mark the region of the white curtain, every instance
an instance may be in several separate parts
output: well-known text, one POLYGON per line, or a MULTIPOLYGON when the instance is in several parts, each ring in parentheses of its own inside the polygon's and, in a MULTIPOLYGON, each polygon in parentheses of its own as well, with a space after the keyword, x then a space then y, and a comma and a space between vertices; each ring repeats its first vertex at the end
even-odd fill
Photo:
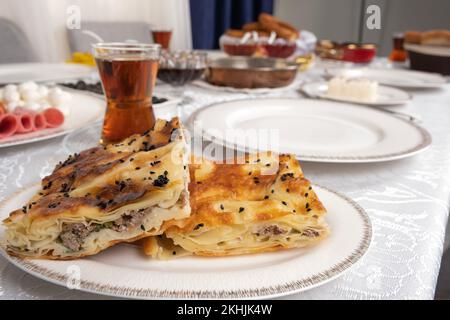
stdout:
POLYGON ((173 32, 171 47, 175 50, 188 49, 192 48, 189 0, 0 0, 0 16, 8 18, 17 24, 25 33, 31 42, 36 53, 41 61, 50 62, 59 62, 68 58, 70 53, 66 34, 67 8, 73 5, 79 6, 81 15, 81 29, 83 21, 142 21, 157 27, 171 28, 173 32))

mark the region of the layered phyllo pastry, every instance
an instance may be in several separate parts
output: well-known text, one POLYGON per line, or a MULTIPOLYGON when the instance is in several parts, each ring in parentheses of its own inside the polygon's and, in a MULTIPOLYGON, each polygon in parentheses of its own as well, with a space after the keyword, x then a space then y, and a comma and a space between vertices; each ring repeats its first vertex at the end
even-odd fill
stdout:
POLYGON ((143 239, 144 252, 151 257, 164 259, 186 255, 217 256, 248 254, 309 246, 318 243, 328 235, 329 229, 324 219, 326 211, 309 182, 305 178, 299 164, 294 155, 278 155, 267 153, 249 156, 232 164, 221 164, 206 160, 190 166, 190 180, 189 189, 190 195, 191 215, 185 219, 166 221, 163 225, 164 234, 143 239))
POLYGON ((161 233, 161 227, 165 221, 176 221, 187 218, 190 213, 188 189, 189 174, 187 163, 187 150, 178 119, 174 118, 169 122, 158 120, 153 129, 141 135, 134 135, 119 143, 96 147, 71 156, 65 161, 58 164, 52 174, 44 178, 40 189, 34 197, 20 209, 13 212, 3 222, 6 227, 6 250, 11 254, 23 257, 55 259, 72 259, 95 254, 118 243, 135 241, 141 238, 161 233))

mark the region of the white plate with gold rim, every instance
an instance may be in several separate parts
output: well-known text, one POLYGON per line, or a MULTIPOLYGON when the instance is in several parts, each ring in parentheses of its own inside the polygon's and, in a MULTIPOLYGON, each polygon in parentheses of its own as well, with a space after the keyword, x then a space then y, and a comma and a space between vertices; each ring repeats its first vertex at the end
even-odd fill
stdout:
POLYGON ((426 149, 431 143, 431 137, 427 130, 410 121, 392 115, 386 111, 366 106, 324 100, 277 98, 259 99, 246 99, 212 104, 197 111, 190 118, 188 124, 194 133, 202 133, 202 138, 239 151, 273 150, 278 152, 296 154, 298 159, 305 161, 345 163, 358 163, 388 161, 412 156, 426 149))
MULTIPOLYGON (((94 256, 76 260, 64 261, 22 259, 10 256, 0 247, 0 253, 13 264, 28 273, 42 279, 56 284, 99 294, 120 297, 148 299, 159 298, 184 299, 194 298, 215 299, 272 298, 291 294, 313 288, 337 278, 352 267, 368 250, 372 235, 372 230, 369 217, 358 204, 342 195, 323 187, 313 186, 328 212, 325 218, 331 229, 331 235, 314 247, 242 256, 209 258, 205 257, 186 257, 166 261, 152 260, 145 256, 137 245, 129 244, 118 245, 94 256)), ((38 184, 20 191, 7 200, 0 204, 0 220, 5 219, 11 211, 21 207, 38 189, 38 184)), ((4 239, 5 229, 0 226, 0 239, 4 239)))

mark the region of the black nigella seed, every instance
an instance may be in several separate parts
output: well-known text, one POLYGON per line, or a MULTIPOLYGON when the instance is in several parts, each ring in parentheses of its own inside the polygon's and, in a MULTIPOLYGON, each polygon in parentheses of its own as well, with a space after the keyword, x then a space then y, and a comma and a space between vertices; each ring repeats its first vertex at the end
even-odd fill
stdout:
POLYGON ((304 207, 309 208, 309 203, 306 203, 306 206, 304 207))
POLYGON ((124 163, 126 161, 122 159, 119 159, 120 164, 121 163, 124 163))
POLYGON ((271 191, 272 195, 274 192, 273 188, 271 191))
POLYGON ((130 158, 129 160, 130 162, 134 161, 134 158, 130 158))
POLYGON ((168 171, 164 171, 164 175, 168 175, 168 171))
POLYGON ((308 197, 309 194, 307 193, 306 192, 304 196, 307 197, 308 197))
POLYGON ((289 193, 289 189, 287 187, 286 192, 289 193))
POLYGON ((242 207, 239 208, 239 213, 243 212, 245 209, 242 207))
POLYGON ((293 213, 296 213, 296 210, 294 208, 293 213))
POLYGON ((251 170, 248 174, 249 175, 253 174, 252 173, 251 170))
POLYGON ((284 205, 286 205, 288 204, 284 201, 282 201, 283 206, 284 205))
POLYGON ((146 226, 142 225, 139 227, 144 231, 145 231, 145 227, 146 226))
POLYGON ((308 207, 307 212, 309 212, 313 209, 309 208, 308 207))
POLYGON ((136 167, 135 170, 140 170, 141 168, 140 167, 136 167))
POLYGON ((285 181, 288 177, 293 178, 294 176, 294 174, 292 173, 284 173, 286 174, 282 174, 280 178, 282 180, 280 181, 285 181))
POLYGON ((197 230, 204 226, 204 224, 202 223, 198 224, 194 227, 194 230, 197 230))
POLYGON ((265 199, 269 199, 269 196, 267 195, 263 198, 265 199))
POLYGON ((257 159, 256 161, 257 163, 261 162, 261 159, 257 159))
POLYGON ((222 210, 224 210, 224 207, 222 203, 220 206, 221 211, 222 210))
POLYGON ((312 190, 312 187, 310 185, 309 190, 312 190))
POLYGON ((154 174, 156 172, 152 171, 149 171, 150 174, 154 174))
POLYGON ((201 184, 201 182, 199 181, 197 181, 197 184, 201 184))
POLYGON ((175 255, 176 255, 176 251, 173 251, 172 254, 175 255))
POLYGON ((157 179, 153 182, 153 185, 158 187, 162 187, 168 183, 169 182, 169 178, 168 180, 167 176, 163 175, 159 175, 157 179))
POLYGON ((105 209, 107 207, 107 203, 102 201, 103 202, 98 203, 98 205, 97 206, 101 209, 105 209))
POLYGON ((268 163, 264 166, 269 167, 272 165, 269 163, 268 163))

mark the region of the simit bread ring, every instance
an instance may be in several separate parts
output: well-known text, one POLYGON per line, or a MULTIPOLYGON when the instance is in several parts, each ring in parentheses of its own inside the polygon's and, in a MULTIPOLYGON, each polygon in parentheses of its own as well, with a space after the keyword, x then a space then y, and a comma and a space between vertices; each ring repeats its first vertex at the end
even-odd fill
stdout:
POLYGON ((236 38, 241 38, 245 35, 246 31, 234 29, 230 29, 225 32, 225 35, 236 38))
POLYGON ((404 33, 404 42, 407 43, 416 44, 420 44, 422 39, 422 32, 416 31, 408 31, 404 33))
POLYGON ((245 31, 257 31, 262 29, 259 23, 257 22, 251 22, 243 25, 242 29, 245 31))
POLYGON ((259 16, 258 21, 261 27, 265 30, 269 32, 273 31, 277 33, 278 36, 287 40, 296 40, 299 36, 299 32, 291 25, 287 23, 279 21, 278 19, 266 13, 261 13, 259 16))

